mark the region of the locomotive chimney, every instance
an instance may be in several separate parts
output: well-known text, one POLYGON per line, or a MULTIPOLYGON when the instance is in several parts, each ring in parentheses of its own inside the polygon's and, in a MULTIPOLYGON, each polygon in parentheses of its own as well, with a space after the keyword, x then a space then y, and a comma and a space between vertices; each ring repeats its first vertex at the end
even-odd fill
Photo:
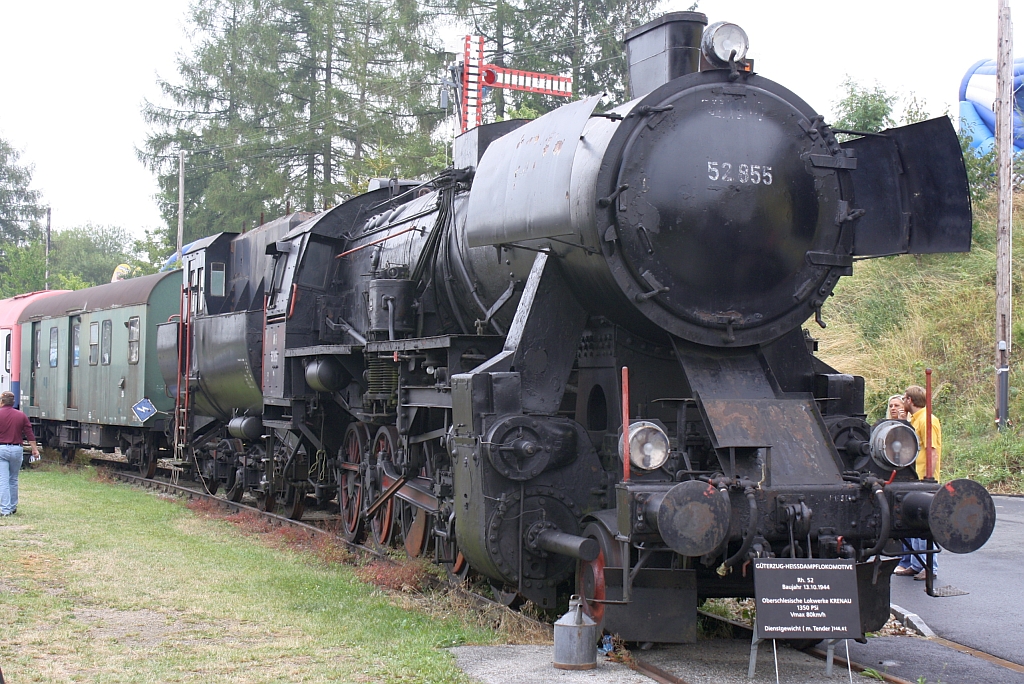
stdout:
POLYGON ((699 70, 700 62, 700 46, 703 31, 707 24, 707 16, 698 12, 674 12, 665 15, 629 32, 624 39, 628 58, 630 94, 631 99, 642 97, 671 80, 699 70))

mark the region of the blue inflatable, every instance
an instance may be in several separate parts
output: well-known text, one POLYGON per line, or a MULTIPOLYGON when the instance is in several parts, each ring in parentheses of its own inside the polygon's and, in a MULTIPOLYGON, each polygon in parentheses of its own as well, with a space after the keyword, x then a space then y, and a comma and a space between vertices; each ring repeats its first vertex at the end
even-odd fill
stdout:
MULTIPOLYGON (((972 137, 971 147, 979 154, 986 154, 995 147, 995 125, 994 104, 996 97, 996 60, 982 60, 973 65, 965 74, 960 85, 959 100, 960 131, 972 137)), ((1014 120, 1014 154, 1019 153, 1024 147, 1024 124, 1019 113, 1024 107, 1024 58, 1014 59, 1013 72, 1014 76, 1013 87, 1015 105, 1014 120)))

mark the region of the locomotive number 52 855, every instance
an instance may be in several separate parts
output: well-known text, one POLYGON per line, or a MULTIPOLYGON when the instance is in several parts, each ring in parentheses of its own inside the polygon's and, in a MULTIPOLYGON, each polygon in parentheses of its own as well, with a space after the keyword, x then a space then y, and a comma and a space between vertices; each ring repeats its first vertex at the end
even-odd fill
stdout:
POLYGON ((772 167, 768 165, 761 165, 739 164, 736 173, 736 178, 733 177, 733 166, 730 162, 708 161, 708 176, 711 181, 732 182, 736 180, 743 183, 771 185, 773 180, 772 167))

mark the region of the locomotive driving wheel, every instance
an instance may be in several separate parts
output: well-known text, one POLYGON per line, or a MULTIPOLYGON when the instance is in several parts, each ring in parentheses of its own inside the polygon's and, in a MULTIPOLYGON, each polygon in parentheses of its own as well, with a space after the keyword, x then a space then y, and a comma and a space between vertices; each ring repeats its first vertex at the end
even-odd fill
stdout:
POLYGON ((584 599, 584 611, 598 624, 598 630, 602 629, 605 610, 606 591, 605 574, 606 567, 622 568, 621 550, 604 525, 593 521, 585 529, 582 536, 595 539, 599 543, 600 552, 593 561, 578 561, 576 576, 576 593, 584 599))
MULTIPOLYGON (((407 556, 411 558, 420 557, 425 552, 429 538, 429 529, 432 517, 424 510, 396 496, 396 501, 398 525, 402 540, 407 556)), ((432 449, 424 443, 410 445, 410 449, 423 449, 424 465, 419 472, 419 477, 431 479, 431 469, 432 449)))
POLYGON ((363 532, 362 504, 363 500, 363 483, 360 468, 369 440, 369 433, 364 423, 354 422, 349 425, 344 436, 342 446, 338 454, 335 471, 335 477, 338 487, 338 499, 342 525, 342 537, 349 542, 360 542, 363 532))
MULTIPOLYGON (((371 447, 372 461, 373 466, 370 471, 367 483, 367 492, 366 503, 370 505, 383 493, 384 489, 382 485, 383 463, 393 461, 398 439, 397 430, 391 426, 382 426, 377 432, 371 447)), ((390 544, 394 528, 395 514, 395 497, 391 497, 369 520, 371 534, 374 542, 384 548, 390 544)))

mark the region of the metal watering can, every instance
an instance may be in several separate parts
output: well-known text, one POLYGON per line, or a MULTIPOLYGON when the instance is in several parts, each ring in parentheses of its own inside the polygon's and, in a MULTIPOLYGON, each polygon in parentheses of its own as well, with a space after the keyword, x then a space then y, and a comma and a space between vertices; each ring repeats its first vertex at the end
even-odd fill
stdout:
POLYGON ((583 601, 580 596, 575 595, 570 598, 569 611, 554 624, 554 659, 553 664, 555 668, 567 670, 586 670, 596 668, 598 632, 598 626, 584 611, 583 601))

